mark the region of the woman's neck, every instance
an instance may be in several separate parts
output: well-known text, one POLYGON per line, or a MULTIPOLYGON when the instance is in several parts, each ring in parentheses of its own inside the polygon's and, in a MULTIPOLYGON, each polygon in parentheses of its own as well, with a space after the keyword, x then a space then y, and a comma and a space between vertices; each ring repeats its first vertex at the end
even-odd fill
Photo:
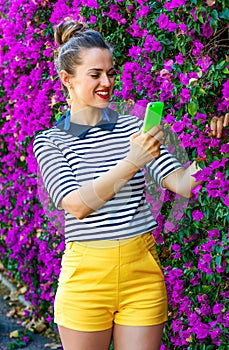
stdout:
POLYGON ((84 125, 91 125, 91 126, 95 125, 101 120, 102 116, 102 109, 94 107, 88 107, 83 109, 77 110, 76 108, 72 107, 71 108, 71 117, 70 119, 72 123, 74 123, 84 125))

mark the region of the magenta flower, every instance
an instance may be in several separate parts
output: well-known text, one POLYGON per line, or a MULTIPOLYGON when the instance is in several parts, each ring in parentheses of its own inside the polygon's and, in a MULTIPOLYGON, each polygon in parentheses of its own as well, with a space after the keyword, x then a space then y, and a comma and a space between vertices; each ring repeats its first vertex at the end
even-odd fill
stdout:
POLYGON ((173 232, 175 228, 175 226, 172 222, 166 221, 168 222, 165 222, 164 226, 167 231, 173 232))
POLYGON ((160 52, 162 49, 161 43, 160 42, 155 40, 155 37, 151 35, 147 35, 143 46, 147 53, 148 51, 148 53, 152 51, 160 52))
POLYGON ((201 322, 198 322, 194 328, 193 326, 193 331, 195 331, 197 339, 204 339, 208 336, 210 329, 211 328, 207 325, 201 322))
POLYGON ((89 20, 91 24, 95 24, 97 20, 97 17, 93 15, 91 15, 89 20))
POLYGON ((229 151, 229 144, 225 144, 221 146, 220 151, 220 152, 224 153, 228 153, 229 151))
POLYGON ((162 120, 168 123, 172 123, 170 124, 174 123, 175 119, 176 118, 172 115, 169 114, 162 120))
POLYGON ((171 59, 167 61, 165 59, 164 62, 164 69, 168 71, 171 71, 174 63, 175 62, 171 59))
POLYGON ((210 38, 213 34, 214 32, 211 26, 210 27, 210 22, 208 21, 202 25, 201 28, 202 35, 207 38, 210 38))
POLYGON ((174 331, 174 332, 178 332, 183 328, 183 324, 182 324, 181 320, 177 319, 175 320, 173 320, 172 323, 172 327, 174 331))
POLYGON ((200 275, 198 272, 194 277, 190 279, 190 282, 192 286, 195 286, 199 284, 200 280, 200 275))
POLYGON ((178 27, 178 25, 174 22, 169 22, 167 30, 170 32, 174 32, 178 27))
POLYGON ((99 7, 99 5, 96 0, 81 0, 82 7, 83 6, 88 6, 89 8, 93 8, 98 9, 99 7))
POLYGON ((204 217, 204 213, 203 212, 198 210, 194 210, 192 213, 193 220, 201 221, 204 217))
POLYGON ((208 253, 212 252, 212 248, 216 245, 216 241, 214 240, 210 240, 209 242, 201 244, 202 251, 205 252, 210 252, 208 253))
POLYGON ((188 85, 189 83, 189 77, 187 73, 179 73, 178 76, 180 80, 180 82, 184 85, 188 85))
POLYGON ((224 203, 228 208, 229 206, 229 195, 227 195, 224 199, 224 203))
POLYGON ((170 11, 181 6, 185 5, 187 0, 171 0, 170 2, 165 2, 167 3, 163 6, 169 11, 170 11))
POLYGON ((139 46, 137 46, 133 45, 129 50, 127 56, 131 57, 136 60, 139 59, 139 58, 142 54, 142 48, 139 46))
POLYGON ((201 124, 206 124, 207 116, 207 115, 203 113, 197 112, 194 118, 194 120, 196 120, 200 121, 201 124))
POLYGON ((136 12, 136 18, 139 19, 146 17, 151 11, 151 8, 148 6, 143 6, 137 11, 136 12))
POLYGON ((182 33, 184 34, 187 30, 187 25, 183 23, 179 24, 179 27, 182 33))
MULTIPOLYGON (((215 327, 214 329, 210 331, 210 333, 211 339, 216 340, 217 340, 218 336, 219 337, 221 333, 221 331, 219 327, 215 327)), ((216 345, 220 345, 220 342, 219 344, 213 343, 216 345)))
MULTIPOLYGON (((137 3, 141 5, 145 4, 147 0, 136 0, 137 3)), ((124 0, 122 0, 122 1, 123 1, 124 0)))
POLYGON ((169 20, 168 16, 164 14, 161 14, 157 20, 154 22, 157 22, 159 26, 160 29, 162 29, 166 30, 168 28, 169 20))
POLYGON ((204 45, 198 40, 196 40, 193 42, 194 48, 193 47, 192 52, 193 56, 200 56, 203 49, 204 49, 204 45))
POLYGON ((139 24, 138 24, 136 19, 133 19, 133 22, 128 29, 128 32, 134 37, 138 37, 143 38, 149 36, 147 35, 148 33, 147 29, 142 29, 139 24))
POLYGON ((198 269, 204 273, 212 275, 213 273, 213 271, 211 267, 209 267, 210 261, 211 263, 212 258, 210 254, 205 254, 199 259, 198 264, 198 269))
POLYGON ((177 63, 181 65, 182 64, 183 64, 185 60, 185 56, 184 58, 181 52, 176 56, 175 55, 175 59, 177 63))
POLYGON ((124 18, 123 17, 121 13, 120 14, 120 9, 118 5, 116 4, 110 4, 109 8, 109 12, 104 12, 103 16, 107 16, 112 19, 113 19, 122 24, 125 24, 126 23, 126 19, 124 18))
POLYGON ((222 92, 223 97, 225 100, 229 100, 229 78, 227 81, 223 83, 223 87, 222 92))
POLYGON ((53 316, 52 315, 48 315, 46 318, 47 323, 48 322, 52 322, 53 316))
POLYGON ((181 89, 180 98, 180 103, 183 104, 187 103, 189 101, 190 97, 190 90, 187 88, 183 88, 181 89))
POLYGON ((214 229, 212 230, 208 230, 208 237, 211 238, 219 238, 220 236, 220 234, 219 230, 214 229))
POLYGON ((196 64, 202 69, 203 73, 205 73, 209 70, 208 69, 212 64, 213 63, 211 59, 208 55, 202 57, 197 59, 196 64))

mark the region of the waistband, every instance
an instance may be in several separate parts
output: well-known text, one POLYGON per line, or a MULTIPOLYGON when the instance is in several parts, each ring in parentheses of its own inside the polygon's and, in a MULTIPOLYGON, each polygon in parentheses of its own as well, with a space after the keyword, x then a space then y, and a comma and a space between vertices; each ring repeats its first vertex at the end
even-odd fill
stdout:
POLYGON ((68 242, 66 245, 66 249, 71 249, 75 246, 87 248, 114 248, 126 245, 132 243, 134 243, 140 239, 138 238, 142 239, 147 240, 148 237, 152 239, 152 233, 151 231, 140 235, 126 239, 108 240, 93 240, 85 242, 79 241, 72 242, 68 242))

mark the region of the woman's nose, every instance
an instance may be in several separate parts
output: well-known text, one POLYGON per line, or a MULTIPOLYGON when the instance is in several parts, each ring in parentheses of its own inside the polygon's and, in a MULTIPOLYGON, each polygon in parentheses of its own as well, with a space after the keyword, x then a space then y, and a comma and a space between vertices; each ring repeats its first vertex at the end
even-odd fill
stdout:
POLYGON ((107 74, 103 74, 101 77, 101 85, 103 86, 110 87, 111 83, 111 81, 109 77, 108 78, 107 74))

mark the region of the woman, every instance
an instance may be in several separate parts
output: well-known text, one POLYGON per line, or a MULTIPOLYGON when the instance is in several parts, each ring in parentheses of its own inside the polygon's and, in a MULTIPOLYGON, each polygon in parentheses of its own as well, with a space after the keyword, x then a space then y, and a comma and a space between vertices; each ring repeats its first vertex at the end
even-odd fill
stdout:
MULTIPOLYGON (((120 115, 107 107, 114 87, 115 73, 111 50, 100 34, 75 21, 68 21, 59 24, 56 29, 55 38, 60 47, 56 62, 57 68, 63 87, 69 96, 71 106, 70 115, 58 125, 37 135, 34 142, 34 150, 47 189, 56 207, 65 211, 65 234, 66 248, 63 256, 58 288, 55 299, 55 321, 58 325, 61 340, 65 350, 108 350, 113 336, 115 350, 155 350, 160 348, 164 323, 167 319, 167 299, 163 273, 156 253, 155 242, 152 232, 157 226, 145 201, 144 190, 145 181, 142 167, 146 166, 147 170, 160 186, 186 197, 191 197, 191 190, 198 184, 193 176, 198 170, 194 163, 186 169, 162 146, 163 134, 161 126, 154 127, 146 134, 141 133, 141 121, 137 118, 127 115, 120 115)), ((213 128, 214 132, 220 132, 221 124, 213 128)))

